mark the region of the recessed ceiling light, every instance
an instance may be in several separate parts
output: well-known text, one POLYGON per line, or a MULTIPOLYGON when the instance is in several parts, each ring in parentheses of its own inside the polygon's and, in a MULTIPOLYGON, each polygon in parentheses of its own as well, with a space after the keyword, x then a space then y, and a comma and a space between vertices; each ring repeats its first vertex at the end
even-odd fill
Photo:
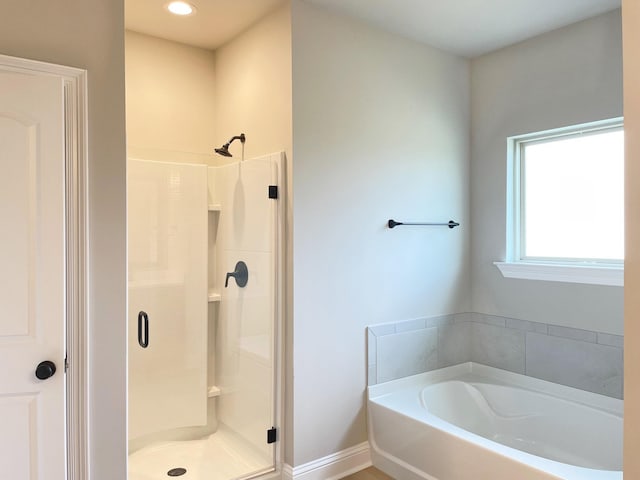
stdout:
POLYGON ((187 2, 181 1, 171 1, 166 7, 170 12, 176 15, 185 16, 193 14, 195 11, 195 7, 187 2))

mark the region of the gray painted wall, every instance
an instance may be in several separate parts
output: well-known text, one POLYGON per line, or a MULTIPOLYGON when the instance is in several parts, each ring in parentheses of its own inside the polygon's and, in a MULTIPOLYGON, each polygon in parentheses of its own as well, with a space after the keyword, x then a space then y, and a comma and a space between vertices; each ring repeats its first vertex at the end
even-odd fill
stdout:
POLYGON ((615 334, 623 334, 623 288, 511 279, 504 279, 492 262, 505 260, 506 230, 506 138, 510 136, 614 117, 622 116, 622 72, 621 11, 616 11, 555 31, 472 60, 471 155, 471 208, 472 230, 471 267, 472 277, 472 310, 497 315, 615 334))
POLYGON ((366 384, 365 325, 468 310, 469 290, 468 144, 469 140, 469 68, 468 61, 332 14, 297 0, 293 1, 293 76, 294 314, 293 372, 294 434, 293 467, 366 441, 364 398, 366 384), (462 227, 452 230, 441 227, 400 227, 390 231, 385 224, 389 218, 407 221, 461 221, 462 227))

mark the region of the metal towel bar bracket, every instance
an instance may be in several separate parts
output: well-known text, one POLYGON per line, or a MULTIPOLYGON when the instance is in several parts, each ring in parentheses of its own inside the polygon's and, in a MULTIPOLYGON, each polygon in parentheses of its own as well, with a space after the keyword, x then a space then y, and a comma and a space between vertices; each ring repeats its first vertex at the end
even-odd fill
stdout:
POLYGON ((407 225, 420 226, 447 226, 451 229, 460 225, 460 224, 451 220, 446 223, 418 223, 402 222, 398 222, 392 219, 388 219, 388 227, 391 229, 397 226, 407 225))

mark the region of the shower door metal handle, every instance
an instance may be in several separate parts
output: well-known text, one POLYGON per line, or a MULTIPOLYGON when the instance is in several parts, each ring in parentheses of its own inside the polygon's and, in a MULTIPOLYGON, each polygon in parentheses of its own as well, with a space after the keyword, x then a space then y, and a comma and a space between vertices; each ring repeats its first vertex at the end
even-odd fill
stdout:
POLYGON ((147 348, 149 344, 149 320, 148 315, 145 311, 140 311, 138 315, 138 341, 139 345, 143 348, 147 348))

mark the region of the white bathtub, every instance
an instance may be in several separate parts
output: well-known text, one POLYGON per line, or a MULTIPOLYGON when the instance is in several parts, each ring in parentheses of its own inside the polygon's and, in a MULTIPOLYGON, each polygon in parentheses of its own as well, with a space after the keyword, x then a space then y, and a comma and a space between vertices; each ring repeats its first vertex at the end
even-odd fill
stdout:
POLYGON ((530 480, 553 479, 580 480, 622 480, 622 401, 470 362, 368 387, 368 422, 373 464, 398 480, 530 480))

